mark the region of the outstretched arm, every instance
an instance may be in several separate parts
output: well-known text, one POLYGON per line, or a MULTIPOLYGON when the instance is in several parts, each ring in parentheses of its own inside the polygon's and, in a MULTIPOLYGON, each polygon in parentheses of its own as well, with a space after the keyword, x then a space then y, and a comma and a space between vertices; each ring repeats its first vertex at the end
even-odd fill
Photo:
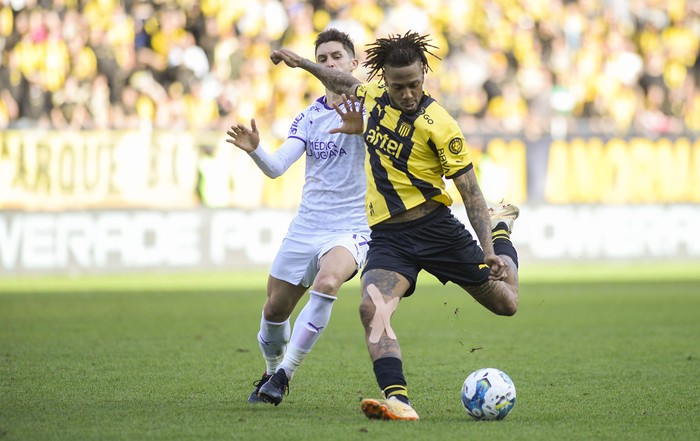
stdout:
POLYGON ((344 94, 349 95, 354 94, 357 87, 362 82, 351 75, 336 69, 330 68, 317 64, 312 61, 302 57, 287 49, 281 49, 271 52, 270 59, 274 64, 278 64, 283 61, 288 66, 294 68, 301 68, 307 71, 319 79, 326 88, 338 94, 344 94))

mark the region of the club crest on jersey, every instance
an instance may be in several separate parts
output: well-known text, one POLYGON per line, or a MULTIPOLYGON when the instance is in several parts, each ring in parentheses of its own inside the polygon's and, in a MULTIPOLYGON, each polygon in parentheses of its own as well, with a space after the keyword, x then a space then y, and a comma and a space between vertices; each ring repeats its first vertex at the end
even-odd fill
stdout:
POLYGON ((407 137, 410 133, 411 129, 411 125, 406 122, 402 122, 399 126, 397 131, 400 136, 403 137, 407 137))
POLYGON ((461 138, 453 138, 449 143, 449 147, 448 145, 449 151, 453 154, 458 154, 462 151, 463 147, 463 143, 461 138))

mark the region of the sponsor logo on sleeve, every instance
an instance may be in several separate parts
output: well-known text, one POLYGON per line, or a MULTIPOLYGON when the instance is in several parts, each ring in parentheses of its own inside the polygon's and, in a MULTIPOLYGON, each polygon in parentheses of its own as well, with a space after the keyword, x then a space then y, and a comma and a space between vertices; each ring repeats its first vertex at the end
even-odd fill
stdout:
POLYGON ((304 118, 304 113, 300 113, 293 122, 291 126, 288 134, 290 135, 294 135, 297 133, 298 129, 299 122, 304 118))

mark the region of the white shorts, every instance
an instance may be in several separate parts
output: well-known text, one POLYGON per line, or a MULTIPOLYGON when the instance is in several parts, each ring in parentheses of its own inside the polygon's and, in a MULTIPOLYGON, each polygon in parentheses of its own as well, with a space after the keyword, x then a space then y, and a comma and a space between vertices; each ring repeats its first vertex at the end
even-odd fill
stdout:
POLYGON ((369 232, 333 232, 302 229, 298 226, 291 226, 272 264, 270 271, 271 276, 295 285, 311 286, 319 270, 320 260, 328 251, 337 246, 345 247, 353 256, 357 264, 358 271, 364 264, 369 246, 370 237, 369 232))

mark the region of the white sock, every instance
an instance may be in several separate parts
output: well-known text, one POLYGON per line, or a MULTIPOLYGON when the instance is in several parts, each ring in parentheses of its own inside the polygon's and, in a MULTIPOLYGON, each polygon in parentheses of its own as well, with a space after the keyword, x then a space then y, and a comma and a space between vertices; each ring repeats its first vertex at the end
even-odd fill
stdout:
POLYGON ((266 363, 267 374, 272 375, 276 370, 284 356, 290 336, 290 323, 288 319, 280 323, 271 322, 266 320, 263 313, 260 326, 260 330, 257 336, 260 348, 266 363))
POLYGON ((330 318, 333 305, 336 297, 310 290, 310 297, 307 303, 299 314, 295 322, 289 346, 279 367, 284 369, 288 379, 292 378, 296 370, 308 354, 327 326, 330 318))

